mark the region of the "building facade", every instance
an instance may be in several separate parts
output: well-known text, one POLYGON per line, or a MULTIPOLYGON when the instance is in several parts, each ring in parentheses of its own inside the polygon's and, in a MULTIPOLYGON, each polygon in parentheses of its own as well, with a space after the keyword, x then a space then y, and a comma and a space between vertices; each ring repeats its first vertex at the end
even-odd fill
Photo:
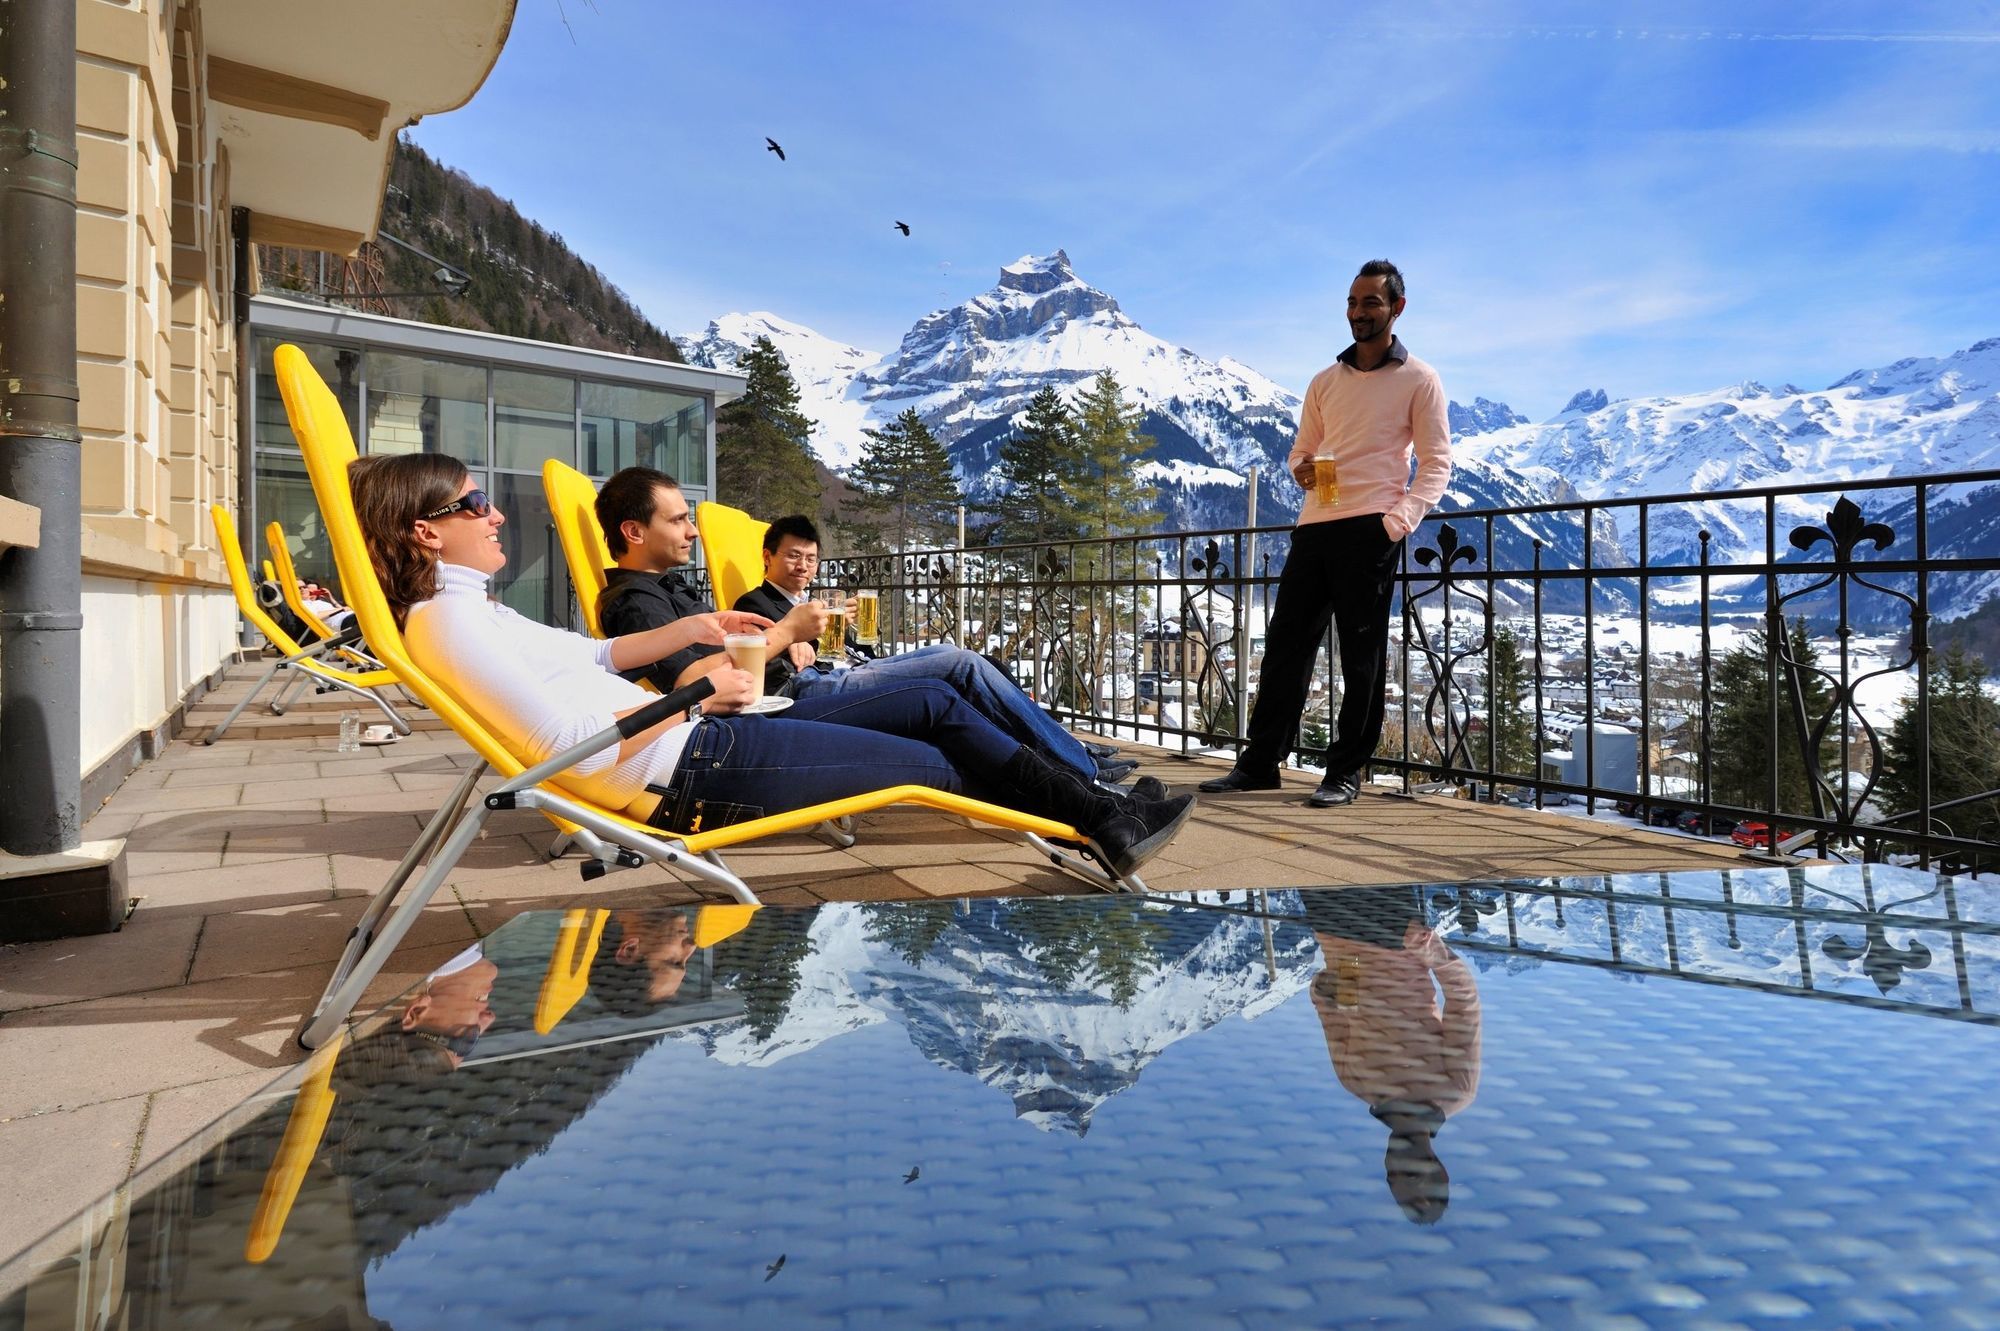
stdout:
MULTIPOLYGON (((397 131, 423 116, 462 106, 487 77, 511 26, 514 0, 350 0, 334 11, 299 0, 61 0, 74 5, 76 40, 76 312, 83 580, 80 768, 86 779, 84 813, 165 735, 182 705, 237 651, 237 619, 207 509, 247 497, 248 302, 257 243, 349 253, 374 233, 397 131)), ((39 514, 42 526, 71 516, 39 514)))

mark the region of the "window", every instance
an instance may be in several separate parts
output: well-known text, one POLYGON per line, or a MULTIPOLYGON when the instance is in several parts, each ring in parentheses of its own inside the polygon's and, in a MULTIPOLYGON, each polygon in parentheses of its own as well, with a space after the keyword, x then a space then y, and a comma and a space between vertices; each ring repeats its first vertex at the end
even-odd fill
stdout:
POLYGON ((536 472, 550 457, 573 463, 576 453, 575 410, 576 386, 572 379, 510 369, 493 370, 494 433, 494 465, 504 469, 536 472))
POLYGON ((489 491, 507 519, 499 532, 507 561, 494 579, 494 592, 503 603, 521 614, 545 624, 566 624, 568 599, 567 566, 563 561, 539 475, 497 474, 489 491))
POLYGON ((254 513, 241 515, 239 535, 253 581, 261 577, 265 528, 272 520, 282 524, 301 575, 333 576, 331 553, 298 447, 287 417, 274 372, 275 347, 288 340, 300 348, 340 402, 351 433, 359 426, 362 356, 354 349, 261 335, 256 343, 255 415, 253 425, 255 484, 254 513))
POLYGON ((485 367, 384 352, 369 352, 366 358, 368 423, 366 451, 378 453, 441 452, 457 458, 473 467, 486 466, 486 374, 485 367))
POLYGON ((585 380, 581 389, 583 470, 600 478, 628 466, 645 466, 668 472, 685 484, 706 485, 706 426, 703 400, 658 389, 585 380))

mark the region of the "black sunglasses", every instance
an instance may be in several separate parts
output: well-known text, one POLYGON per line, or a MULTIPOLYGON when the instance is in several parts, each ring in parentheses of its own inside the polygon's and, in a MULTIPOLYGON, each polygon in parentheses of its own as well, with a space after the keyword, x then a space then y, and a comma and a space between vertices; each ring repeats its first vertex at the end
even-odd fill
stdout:
POLYGON ((463 511, 475 518, 485 518, 493 508, 492 502, 483 490, 475 488, 452 502, 423 515, 426 520, 434 520, 463 511))

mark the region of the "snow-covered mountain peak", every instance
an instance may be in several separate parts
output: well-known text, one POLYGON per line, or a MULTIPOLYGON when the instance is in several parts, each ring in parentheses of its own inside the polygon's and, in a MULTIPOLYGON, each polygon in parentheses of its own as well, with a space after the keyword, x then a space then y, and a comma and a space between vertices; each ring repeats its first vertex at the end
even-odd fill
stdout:
POLYGON ((1504 403, 1491 401, 1483 397, 1477 397, 1469 408, 1455 401, 1449 402, 1447 410, 1449 427, 1454 438, 1490 432, 1528 423, 1527 418, 1504 403))
POLYGON ((1034 294, 1044 293, 1064 284, 1078 282, 1065 250, 1059 249, 1046 256, 1026 255, 1001 269, 999 285, 1002 289, 1014 290, 1034 294))
POLYGON ((1559 416, 1574 413, 1588 413, 1600 410, 1607 406, 1609 400, 1604 389, 1599 388, 1582 390, 1573 395, 1558 414, 1559 416))

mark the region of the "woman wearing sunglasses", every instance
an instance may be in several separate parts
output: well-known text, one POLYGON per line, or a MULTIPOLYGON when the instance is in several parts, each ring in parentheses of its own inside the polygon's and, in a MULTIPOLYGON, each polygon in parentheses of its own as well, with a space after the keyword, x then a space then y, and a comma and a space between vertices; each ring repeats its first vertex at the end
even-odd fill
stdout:
MULTIPOLYGON (((924 680, 800 701, 784 716, 736 716, 757 694, 749 674, 727 667, 710 675, 716 691, 690 715, 680 714, 571 766, 560 783, 603 805, 676 832, 689 833, 901 784, 916 784, 980 798, 1075 825, 1116 873, 1128 873, 1169 842, 1192 811, 1192 795, 1156 802, 1108 791, 999 730, 944 685, 924 680)), ((417 663, 470 706, 516 751, 536 762, 598 733, 655 698, 616 672, 648 665, 696 643, 720 644, 725 633, 769 627, 763 617, 734 612, 685 617, 662 627, 603 641, 536 623, 488 599, 488 581, 506 562, 499 534, 505 519, 457 460, 437 454, 364 456, 349 470, 355 506, 375 571, 417 663)))

